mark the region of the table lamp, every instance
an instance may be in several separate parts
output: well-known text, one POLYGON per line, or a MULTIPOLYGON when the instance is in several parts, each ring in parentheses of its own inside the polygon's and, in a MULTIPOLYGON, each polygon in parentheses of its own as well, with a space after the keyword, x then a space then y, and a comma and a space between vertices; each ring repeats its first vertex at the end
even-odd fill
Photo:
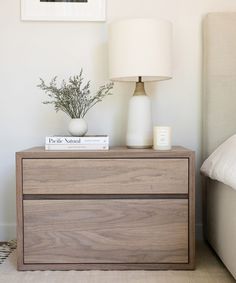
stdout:
POLYGON ((111 80, 116 81, 133 81, 137 83, 133 97, 129 101, 127 130, 126 139, 126 145, 130 148, 148 148, 152 146, 152 118, 150 97, 145 94, 144 81, 157 81, 171 79, 171 66, 172 24, 166 20, 148 19, 139 18, 141 19, 130 19, 113 22, 109 26, 109 75, 111 80))

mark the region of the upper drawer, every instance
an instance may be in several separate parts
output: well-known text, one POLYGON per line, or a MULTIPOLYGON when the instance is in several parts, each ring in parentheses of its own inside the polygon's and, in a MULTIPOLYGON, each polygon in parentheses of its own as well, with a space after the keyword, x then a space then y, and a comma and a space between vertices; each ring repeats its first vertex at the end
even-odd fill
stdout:
POLYGON ((178 194, 184 194, 188 193, 188 159, 23 159, 23 193, 26 194, 167 194, 171 193, 178 194))

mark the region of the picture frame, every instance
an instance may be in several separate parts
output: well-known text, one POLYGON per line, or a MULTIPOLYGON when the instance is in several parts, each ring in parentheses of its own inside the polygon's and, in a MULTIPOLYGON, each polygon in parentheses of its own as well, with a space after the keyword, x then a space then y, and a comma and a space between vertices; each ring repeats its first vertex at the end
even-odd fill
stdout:
POLYGON ((24 21, 106 21, 106 0, 21 0, 21 19, 24 21))

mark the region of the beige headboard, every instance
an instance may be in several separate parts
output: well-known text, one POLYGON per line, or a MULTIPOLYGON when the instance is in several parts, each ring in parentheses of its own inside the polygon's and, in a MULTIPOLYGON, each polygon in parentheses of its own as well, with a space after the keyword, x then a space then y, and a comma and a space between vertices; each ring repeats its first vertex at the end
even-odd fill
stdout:
POLYGON ((220 144, 230 136, 236 132, 236 13, 211 13, 205 18, 203 27, 204 33, 204 47, 203 64, 204 68, 203 87, 203 158, 205 158, 220 144))

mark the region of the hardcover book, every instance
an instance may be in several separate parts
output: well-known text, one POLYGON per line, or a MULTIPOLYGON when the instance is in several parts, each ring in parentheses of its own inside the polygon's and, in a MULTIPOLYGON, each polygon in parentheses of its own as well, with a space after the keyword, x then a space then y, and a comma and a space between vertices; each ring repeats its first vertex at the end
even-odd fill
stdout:
POLYGON ((109 145, 107 144, 46 144, 45 146, 45 150, 75 150, 82 151, 101 150, 109 150, 109 145))
POLYGON ((48 145, 74 145, 85 144, 87 145, 92 144, 96 145, 100 144, 105 145, 109 145, 109 136, 105 135, 98 135, 94 136, 85 136, 81 137, 67 136, 47 136, 45 140, 45 144, 48 145))

